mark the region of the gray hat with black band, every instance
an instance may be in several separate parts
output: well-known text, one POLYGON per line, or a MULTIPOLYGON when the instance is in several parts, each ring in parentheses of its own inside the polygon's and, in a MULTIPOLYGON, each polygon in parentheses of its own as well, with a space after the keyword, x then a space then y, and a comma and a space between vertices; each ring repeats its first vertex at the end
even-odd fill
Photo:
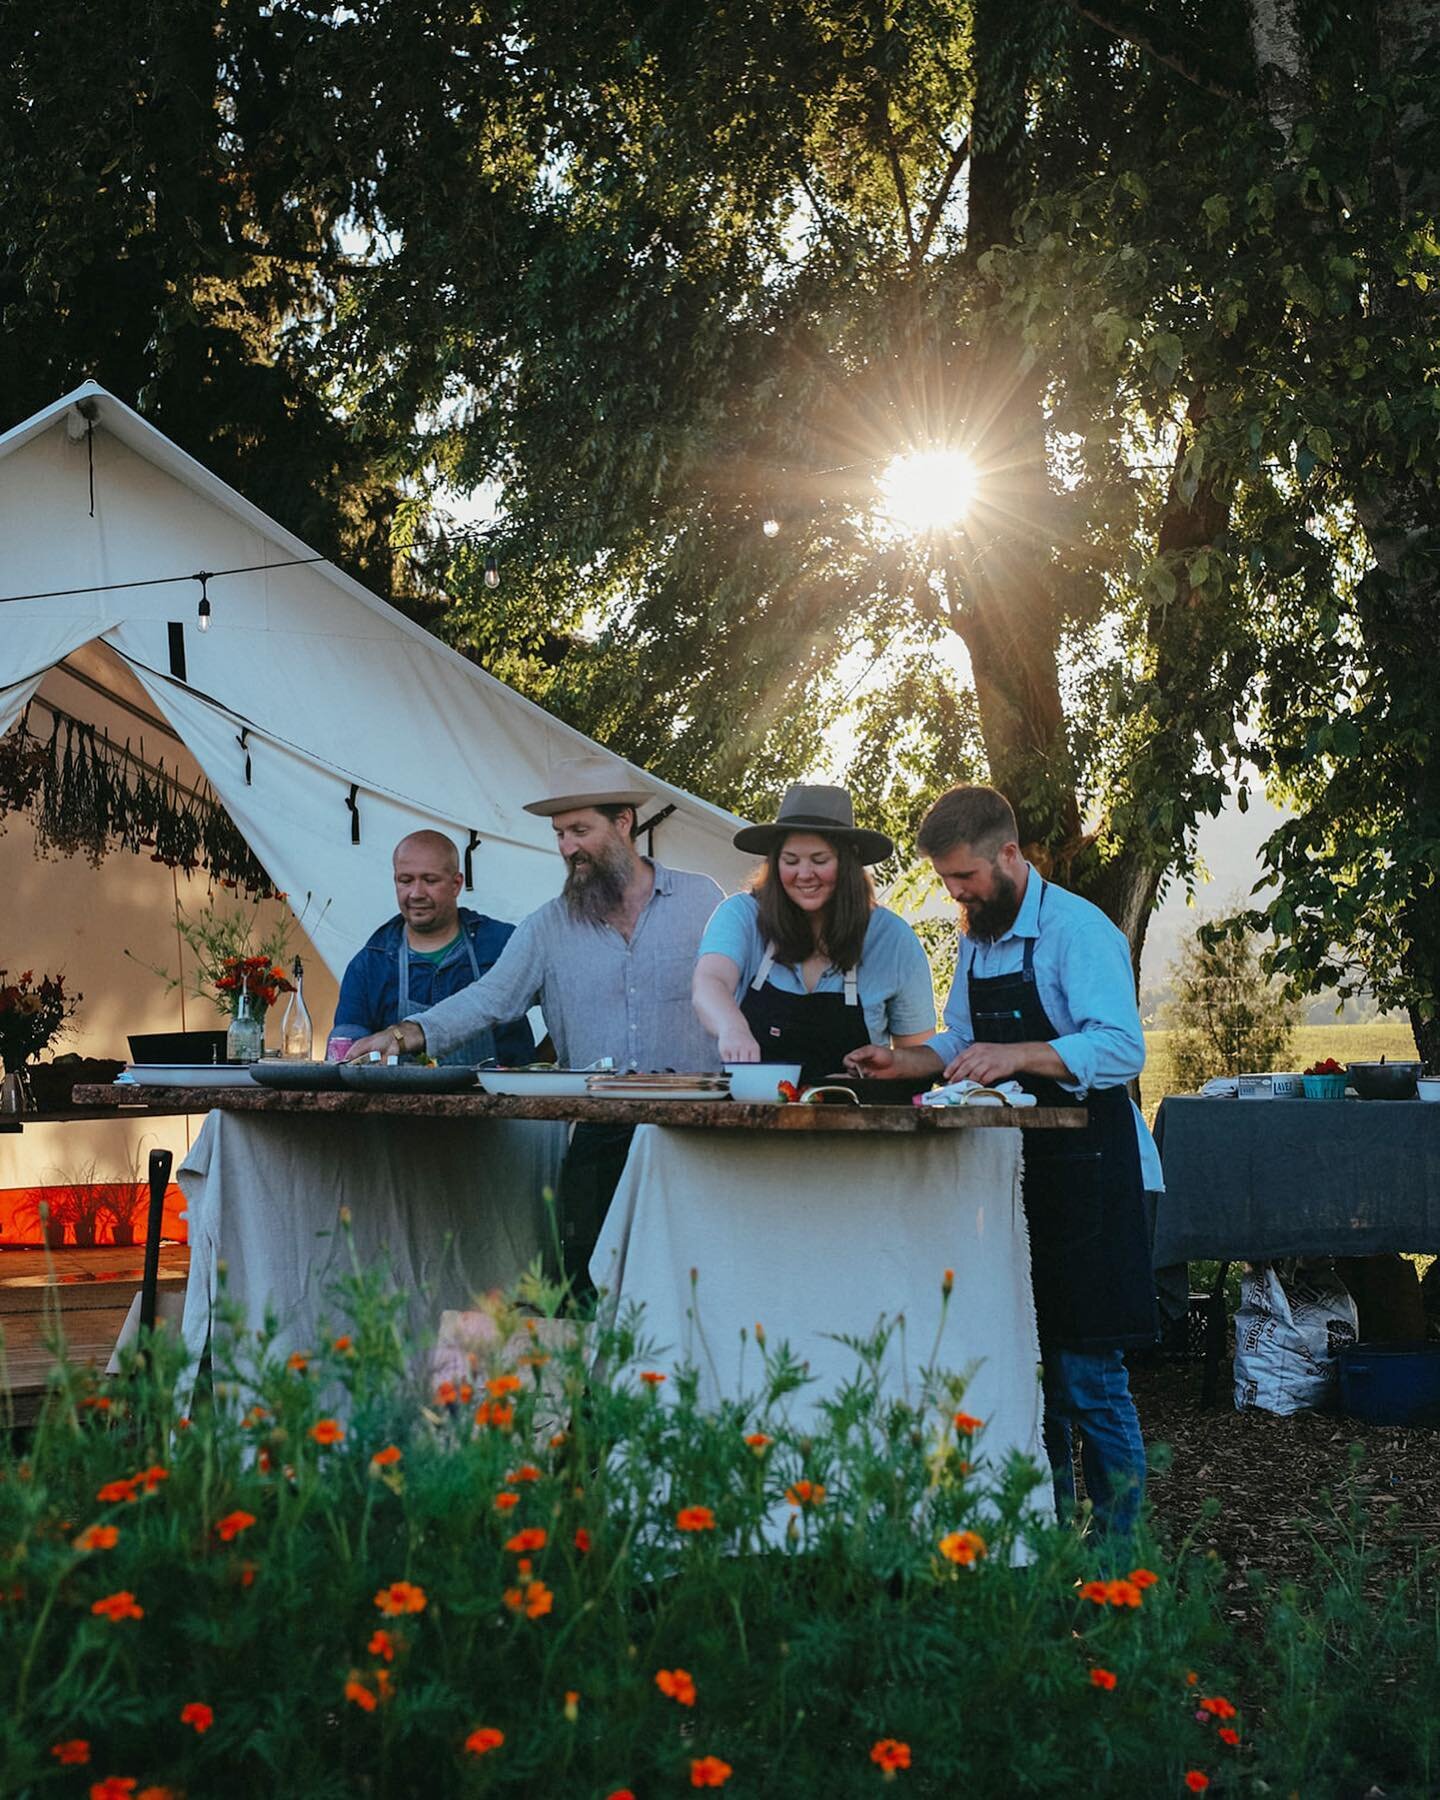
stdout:
POLYGON ((855 827, 853 804, 850 794, 839 786, 796 784, 787 790, 774 823, 746 826, 734 835, 733 844, 743 851, 766 855, 792 833, 808 832, 848 843, 856 852, 861 862, 869 865, 883 860, 893 854, 894 842, 882 832, 855 827))

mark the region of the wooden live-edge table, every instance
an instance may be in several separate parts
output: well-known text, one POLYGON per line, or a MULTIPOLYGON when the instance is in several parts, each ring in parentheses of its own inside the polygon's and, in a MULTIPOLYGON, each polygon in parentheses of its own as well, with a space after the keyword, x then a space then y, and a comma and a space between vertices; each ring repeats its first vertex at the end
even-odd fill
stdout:
POLYGON ((1082 1129, 1088 1117, 1085 1108, 1005 1107, 869 1106, 741 1103, 732 1100, 676 1101, 627 1100, 610 1097, 503 1098, 482 1093, 379 1094, 354 1091, 288 1091, 261 1087, 189 1088, 99 1083, 75 1088, 78 1103, 157 1116, 217 1111, 253 1114, 314 1114, 590 1122, 612 1124, 744 1130, 901 1134, 975 1128, 1082 1129))

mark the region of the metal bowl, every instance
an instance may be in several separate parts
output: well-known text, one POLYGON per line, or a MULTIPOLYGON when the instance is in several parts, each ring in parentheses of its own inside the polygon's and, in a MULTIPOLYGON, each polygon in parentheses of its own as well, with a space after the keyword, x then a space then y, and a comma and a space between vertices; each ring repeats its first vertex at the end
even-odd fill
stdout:
POLYGON ((1423 1070, 1419 1061, 1377 1062, 1351 1062, 1347 1064, 1348 1083, 1362 1100, 1407 1100, 1416 1098, 1418 1078, 1423 1070))

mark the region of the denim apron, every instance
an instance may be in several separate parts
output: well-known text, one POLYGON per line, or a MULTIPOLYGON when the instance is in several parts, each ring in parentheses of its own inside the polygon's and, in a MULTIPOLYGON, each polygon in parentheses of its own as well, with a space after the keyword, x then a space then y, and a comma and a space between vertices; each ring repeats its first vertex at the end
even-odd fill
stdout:
MULTIPOLYGON (((448 1065, 473 1065, 495 1057, 494 1033, 488 1028, 459 1045, 439 1061, 448 1065)), ((402 922, 398 955, 399 1019, 411 1018, 409 979, 409 948, 406 930, 402 922)), ((471 982, 480 980, 481 973, 474 947, 469 934, 462 923, 460 934, 472 971, 471 982)), ((423 1012, 412 1016, 423 1018, 423 1012)))
MULTIPOLYGON (((1157 1323, 1136 1129, 1127 1088, 1090 1089, 1081 1103, 1056 1080, 1021 1074, 1015 1079, 1042 1106, 1086 1106, 1087 1122, 1083 1129, 1026 1130, 1022 1133, 1025 1203, 1031 1247, 1033 1285, 1041 1345, 1092 1352, 1154 1343, 1157 1323)), ((967 983, 973 1038, 978 1042, 1002 1044, 1055 1040, 1060 1035, 1044 1011, 1033 969, 1035 937, 1026 937, 1021 970, 984 979, 973 975, 974 947, 969 945, 967 983)), ((1036 930, 1045 905, 1043 881, 1036 930)))
POLYGON ((815 1085, 841 1070, 844 1056, 872 1041, 859 996, 856 970, 845 971, 843 992, 792 993, 781 990, 767 979, 777 959, 774 945, 768 947, 756 975, 740 1002, 740 1009, 757 1042, 764 1062, 800 1063, 802 1086, 815 1085))

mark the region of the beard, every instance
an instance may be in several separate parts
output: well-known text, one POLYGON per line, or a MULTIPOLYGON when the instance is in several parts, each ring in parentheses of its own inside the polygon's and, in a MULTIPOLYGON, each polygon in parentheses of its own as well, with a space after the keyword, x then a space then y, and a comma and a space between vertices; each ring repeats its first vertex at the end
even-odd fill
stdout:
POLYGON ((1021 903, 1017 883, 997 869, 994 873, 994 894, 987 900, 962 903, 967 935, 989 942, 994 942, 1010 929, 1018 915, 1021 903))
POLYGON ((562 892, 570 916, 578 922, 602 926, 621 907, 632 872, 632 858, 627 848, 616 843, 590 849, 566 858, 567 874, 562 892))

